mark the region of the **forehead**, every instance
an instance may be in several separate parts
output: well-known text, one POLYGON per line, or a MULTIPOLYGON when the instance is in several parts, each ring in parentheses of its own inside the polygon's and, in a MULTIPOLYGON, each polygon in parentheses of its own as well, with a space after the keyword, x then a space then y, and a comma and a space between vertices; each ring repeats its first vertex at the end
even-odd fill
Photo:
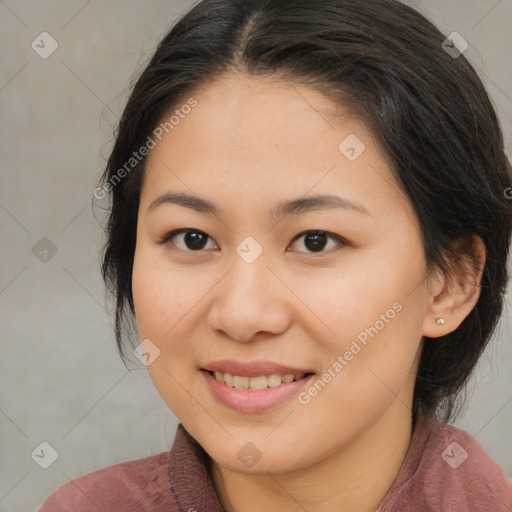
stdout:
POLYGON ((390 206, 390 200, 403 202, 405 198, 398 186, 369 128, 359 119, 344 114, 343 106, 337 105, 312 88, 289 83, 272 77, 251 77, 244 75, 226 75, 182 98, 163 118, 163 123, 174 113, 180 114, 179 121, 166 131, 149 154, 141 199, 147 201, 168 187, 198 194, 204 197, 214 195, 223 197, 222 201, 249 204, 263 199, 274 202, 311 193, 342 193, 361 203, 368 200, 390 206), (189 103, 192 97, 195 103, 194 108, 180 111, 180 107, 189 103))

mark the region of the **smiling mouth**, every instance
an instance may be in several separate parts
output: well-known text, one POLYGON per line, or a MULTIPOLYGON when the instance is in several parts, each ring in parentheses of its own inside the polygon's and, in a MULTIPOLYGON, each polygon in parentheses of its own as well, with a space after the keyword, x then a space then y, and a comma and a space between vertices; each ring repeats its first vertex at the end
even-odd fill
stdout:
POLYGON ((253 390, 260 390, 275 387, 305 379, 315 374, 311 372, 307 373, 283 374, 273 374, 249 377, 234 375, 217 371, 203 370, 206 371, 218 381, 229 387, 236 389, 253 390))

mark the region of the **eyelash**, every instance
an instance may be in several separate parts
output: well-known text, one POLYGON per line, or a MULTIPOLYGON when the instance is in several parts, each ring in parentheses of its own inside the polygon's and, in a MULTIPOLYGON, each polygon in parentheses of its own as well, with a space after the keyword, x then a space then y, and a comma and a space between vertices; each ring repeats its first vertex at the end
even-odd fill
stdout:
MULTIPOLYGON (((339 244, 338 248, 349 245, 349 244, 346 240, 339 236, 322 230, 307 230, 300 233, 293 238, 291 242, 292 243, 304 236, 314 234, 326 235, 328 241, 333 240, 339 244)), ((206 236, 210 240, 214 240, 203 231, 191 228, 183 228, 181 229, 173 230, 164 235, 157 243, 162 245, 169 243, 176 235, 193 232, 206 236)), ((177 248, 179 250, 191 253, 199 253, 204 252, 204 249, 195 250, 177 248)), ((312 251, 305 251, 309 254, 322 254, 330 252, 332 249, 327 251, 323 250, 318 252, 312 251)), ((293 251, 296 252, 305 252, 303 251, 293 251)))

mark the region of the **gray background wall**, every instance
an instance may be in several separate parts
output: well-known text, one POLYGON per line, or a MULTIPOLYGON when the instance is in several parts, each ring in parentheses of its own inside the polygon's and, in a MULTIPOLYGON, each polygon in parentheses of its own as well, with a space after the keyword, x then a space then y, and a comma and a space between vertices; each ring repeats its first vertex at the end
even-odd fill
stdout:
MULTIPOLYGON (((31 511, 61 483, 98 468, 124 460, 143 457, 169 449, 178 423, 154 389, 144 369, 128 372, 117 355, 110 318, 104 307, 104 288, 100 277, 98 252, 103 235, 89 204, 111 143, 113 125, 121 113, 132 73, 144 63, 171 22, 193 5, 190 1, 94 0, 0 0, 0 131, 1 135, 0 210, 0 327, 1 331, 0 384, 0 511, 31 511), (31 48, 31 42, 45 30, 58 42, 58 49, 45 60, 31 48), (59 453, 56 461, 45 470, 36 463, 50 462, 49 448, 35 450, 46 441, 59 453)), ((512 0, 428 0, 409 2, 433 19, 446 34, 457 31, 471 44, 466 53, 482 77, 500 113, 509 153, 512 129, 512 69, 510 51, 512 44, 512 0)), ((473 435, 512 476, 512 342, 511 315, 507 308, 498 333, 482 360, 471 387, 473 392, 466 416, 457 423, 473 435)))

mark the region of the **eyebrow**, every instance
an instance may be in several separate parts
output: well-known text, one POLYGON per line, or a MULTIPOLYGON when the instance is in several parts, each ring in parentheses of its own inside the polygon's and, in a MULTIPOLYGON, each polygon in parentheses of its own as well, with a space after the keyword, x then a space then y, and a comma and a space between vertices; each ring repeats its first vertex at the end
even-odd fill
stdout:
MULTIPOLYGON (((270 216, 274 221, 278 221, 288 215, 296 215, 310 211, 339 208, 354 211, 361 214, 371 216, 370 212, 361 204, 338 195, 315 195, 317 196, 304 197, 278 203, 274 208, 270 210, 270 216)), ((182 193, 167 192, 152 201, 147 210, 146 215, 162 204, 173 204, 192 209, 199 212, 208 213, 218 216, 222 216, 223 210, 208 200, 195 196, 182 193)))

